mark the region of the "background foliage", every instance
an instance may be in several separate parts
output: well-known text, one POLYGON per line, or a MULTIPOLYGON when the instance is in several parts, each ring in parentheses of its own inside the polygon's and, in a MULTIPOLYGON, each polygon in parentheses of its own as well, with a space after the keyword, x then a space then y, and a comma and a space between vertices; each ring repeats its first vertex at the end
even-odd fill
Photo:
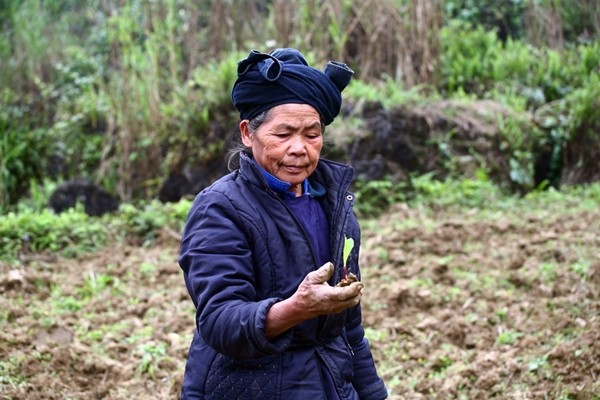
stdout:
POLYGON ((317 66, 329 59, 345 60, 356 72, 356 79, 346 98, 350 100, 373 96, 390 106, 395 101, 427 101, 432 98, 493 98, 523 112, 544 111, 542 127, 547 130, 546 145, 554 148, 558 165, 564 144, 582 131, 597 138, 597 97, 600 68, 600 11, 593 0, 558 1, 554 0, 411 0, 356 1, 344 0, 217 0, 202 2, 187 0, 86 0, 6 0, 0 3, 0 210, 6 211, 46 180, 57 182, 77 176, 91 178, 124 201, 154 198, 164 177, 186 164, 208 162, 225 150, 229 133, 235 126, 235 115, 228 96, 235 77, 235 64, 251 47, 266 51, 274 47, 298 46, 317 66), (382 85, 396 95, 390 97, 378 89, 382 85))

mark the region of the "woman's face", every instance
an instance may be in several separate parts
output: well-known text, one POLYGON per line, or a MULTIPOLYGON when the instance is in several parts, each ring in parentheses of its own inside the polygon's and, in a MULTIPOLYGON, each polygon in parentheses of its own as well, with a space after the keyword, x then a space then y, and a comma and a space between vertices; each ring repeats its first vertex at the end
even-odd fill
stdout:
POLYGON ((298 196, 302 194, 302 183, 316 169, 323 144, 322 126, 319 114, 312 106, 304 104, 285 104, 273 107, 269 113, 269 117, 253 134, 248 128, 248 120, 241 121, 240 128, 243 143, 247 147, 251 148, 254 158, 262 168, 281 180, 291 183, 290 191, 298 196))

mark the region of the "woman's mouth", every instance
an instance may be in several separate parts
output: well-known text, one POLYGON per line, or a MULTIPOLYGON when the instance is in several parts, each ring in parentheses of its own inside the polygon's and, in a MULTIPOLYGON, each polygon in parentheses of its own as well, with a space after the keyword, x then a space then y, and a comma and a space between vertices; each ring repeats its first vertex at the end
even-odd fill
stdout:
POLYGON ((303 171, 305 169, 304 166, 288 165, 284 168, 289 172, 294 173, 298 173, 303 171))

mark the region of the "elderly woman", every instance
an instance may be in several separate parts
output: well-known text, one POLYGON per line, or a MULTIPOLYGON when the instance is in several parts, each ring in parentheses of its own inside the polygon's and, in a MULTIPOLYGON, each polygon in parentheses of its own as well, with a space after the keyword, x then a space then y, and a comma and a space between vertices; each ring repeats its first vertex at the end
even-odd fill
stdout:
POLYGON ((384 399, 388 395, 383 381, 378 377, 361 322, 360 301, 364 285, 359 281, 346 286, 336 286, 343 279, 343 249, 346 238, 352 238, 356 245, 348 257, 347 268, 360 278, 358 263, 359 226, 352 210, 354 198, 348 190, 353 174, 351 167, 320 158, 324 129, 340 112, 342 90, 347 86, 353 73, 345 64, 330 61, 323 72, 309 66, 301 53, 293 49, 279 49, 267 54, 254 51, 238 64, 238 78, 233 88, 232 101, 242 117, 239 126, 244 149, 240 154, 240 167, 198 194, 190 211, 184 231, 179 262, 184 274, 185 283, 196 308, 196 330, 189 351, 182 391, 182 399, 312 399, 384 399))

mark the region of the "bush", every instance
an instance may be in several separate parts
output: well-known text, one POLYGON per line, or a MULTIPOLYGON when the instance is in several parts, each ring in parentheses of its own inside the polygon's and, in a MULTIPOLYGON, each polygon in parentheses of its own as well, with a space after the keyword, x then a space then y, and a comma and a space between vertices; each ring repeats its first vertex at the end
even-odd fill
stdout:
POLYGON ((141 203, 136 205, 130 204, 123 204, 120 208, 118 217, 115 217, 115 222, 119 229, 126 234, 139 238, 146 242, 156 239, 160 232, 166 230, 170 232, 180 233, 182 229, 191 205, 189 201, 185 200, 175 203, 168 203, 164 204, 155 200, 147 203, 141 203))
POLYGON ((26 210, 18 213, 9 213, 0 220, 0 258, 15 258, 18 254, 31 252, 35 253, 47 251, 58 252, 67 250, 67 254, 75 254, 89 251, 105 245, 109 236, 107 226, 99 219, 94 220, 89 217, 81 210, 73 210, 57 215, 48 210, 38 212, 26 210))
POLYGON ((0 213, 4 212, 24 194, 28 191, 30 181, 41 178, 46 172, 47 167, 46 160, 54 145, 47 130, 42 128, 33 128, 24 121, 22 116, 29 111, 26 106, 19 104, 15 98, 15 94, 6 88, 0 95, 0 213))
POLYGON ((180 233, 191 205, 190 201, 184 200, 177 203, 163 204, 157 201, 144 204, 122 204, 118 213, 104 215, 100 217, 91 217, 85 214, 81 205, 60 214, 56 214, 46 209, 41 211, 21 206, 19 212, 11 212, 0 218, 0 259, 13 259, 21 254, 45 252, 55 252, 68 256, 72 256, 96 250, 112 242, 129 239, 148 243, 160 236, 164 231, 174 235, 180 233))
POLYGON ((498 36, 501 40, 505 40, 509 38, 522 38, 524 31, 524 27, 523 14, 527 5, 527 0, 447 0, 444 5, 446 17, 450 19, 454 19, 464 21, 477 26, 481 26, 488 30, 497 32, 498 36))
POLYGON ((442 48, 441 65, 441 87, 451 94, 461 90, 469 93, 482 94, 498 84, 533 89, 540 89, 544 95, 544 102, 551 101, 562 98, 573 90, 584 85, 589 75, 600 70, 600 40, 574 46, 561 50, 535 47, 523 41, 510 39, 503 43, 497 39, 493 31, 487 31, 481 26, 474 27, 467 23, 456 20, 448 23, 441 31, 440 38, 442 48))
POLYGON ((441 53, 441 86, 450 94, 459 91, 481 94, 487 90, 496 79, 494 75, 495 65, 500 57, 501 49, 501 44, 493 31, 487 31, 481 26, 474 27, 469 24, 458 21, 451 21, 440 31, 441 53))
POLYGON ((47 143, 47 131, 42 129, 26 130, 13 129, 0 126, 0 131, 4 130, 0 139, 0 212, 5 212, 9 206, 27 192, 31 179, 37 179, 42 176, 46 168, 44 154, 47 149, 44 143, 47 143))
POLYGON ((491 182, 484 171, 479 170, 475 179, 447 179, 443 181, 433 179, 431 174, 426 174, 412 179, 413 191, 411 202, 414 203, 445 207, 452 206, 471 208, 485 208, 490 204, 494 204, 506 194, 498 186, 491 182))
POLYGON ((458 179, 448 178, 444 180, 435 179, 432 173, 412 176, 408 182, 395 183, 389 180, 363 181, 357 181, 355 190, 356 200, 355 208, 359 217, 369 217, 379 215, 395 203, 404 202, 414 205, 420 205, 444 207, 454 206, 469 208, 479 208, 483 209, 507 197, 507 193, 491 181, 483 170, 478 170, 474 179, 458 179))
POLYGON ((358 215, 365 217, 378 215, 392 205, 399 202, 406 201, 408 192, 406 183, 395 183, 389 180, 381 180, 367 181, 357 180, 355 183, 355 195, 356 197, 355 208, 358 215))

